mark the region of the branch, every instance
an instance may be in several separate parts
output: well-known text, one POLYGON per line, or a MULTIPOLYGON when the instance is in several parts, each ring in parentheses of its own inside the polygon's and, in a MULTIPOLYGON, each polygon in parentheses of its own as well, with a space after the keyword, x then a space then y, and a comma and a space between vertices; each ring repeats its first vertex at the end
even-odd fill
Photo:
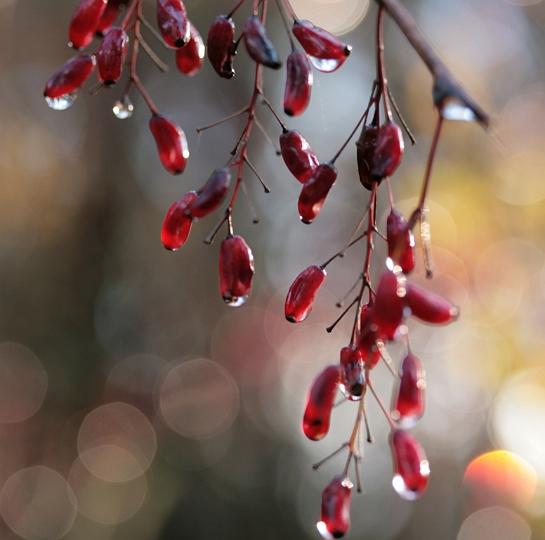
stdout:
POLYGON ((471 110, 480 124, 485 128, 489 127, 490 120, 489 116, 479 104, 471 97, 454 77, 430 45, 418 27, 414 19, 407 9, 397 0, 374 0, 385 9, 406 37, 409 42, 425 64, 432 75, 434 80, 433 89, 433 98, 435 106, 440 110, 450 99, 458 101, 471 110))

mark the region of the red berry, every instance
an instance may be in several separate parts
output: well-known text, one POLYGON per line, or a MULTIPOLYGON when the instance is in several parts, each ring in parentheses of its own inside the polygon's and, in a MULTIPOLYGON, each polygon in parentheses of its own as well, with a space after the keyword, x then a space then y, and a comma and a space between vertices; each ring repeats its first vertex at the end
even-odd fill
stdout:
POLYGON ((373 168, 373 161, 377 142, 378 132, 378 128, 374 126, 364 126, 359 139, 356 143, 357 151, 357 159, 359 178, 361 183, 366 189, 371 190, 375 181, 371 176, 371 172, 373 168))
POLYGON ((281 154, 288 169, 301 183, 305 183, 314 173, 319 164, 316 155, 312 150, 307 141, 302 137, 300 133, 294 130, 289 130, 282 133, 279 140, 280 144, 281 154))
POLYGON ((408 432, 400 430, 396 430, 392 433, 390 441, 393 455, 394 467, 394 475, 392 484, 396 492, 403 498, 407 500, 414 500, 420 497, 425 490, 427 486, 430 473, 430 468, 423 449, 416 439, 408 432))
POLYGON ((372 162, 373 166, 371 172, 372 179, 376 181, 380 181, 386 177, 391 177, 400 164, 404 151, 404 142, 402 132, 399 126, 392 122, 380 126, 372 162))
POLYGON ((381 277, 376 292, 375 302, 373 307, 372 320, 373 324, 376 325, 378 336, 389 340, 394 339, 397 330, 403 321, 405 315, 406 293, 406 281, 403 275, 398 274, 388 269, 381 277))
POLYGON ((307 55, 300 51, 294 50, 289 55, 287 61, 287 74, 284 98, 284 110, 287 115, 292 116, 300 116, 307 108, 310 101, 313 82, 313 76, 311 66, 309 61, 307 55))
POLYGON ((365 386, 365 382, 363 358, 362 352, 358 348, 348 347, 343 347, 340 352, 341 378, 341 382, 343 391, 350 400, 357 400, 361 399, 365 386))
POLYGON ((416 284, 412 283, 407 285, 407 303, 412 315, 425 322, 433 324, 444 324, 449 323, 457 319, 459 315, 459 308, 444 298, 437 294, 427 290, 416 284))
POLYGON ((243 305, 246 301, 251 291, 253 277, 254 275, 254 262, 252 253, 250 248, 242 237, 229 235, 222 243, 220 253, 219 264, 220 286, 220 292, 225 303, 231 306, 236 307, 243 305))
POLYGON ((298 200, 298 208, 301 221, 306 224, 310 224, 317 216, 320 212, 325 202, 327 196, 337 177, 337 171, 333 164, 327 163, 318 165, 311 178, 307 180, 303 187, 298 200))
POLYGON ((107 6, 100 19, 98 25, 96 29, 96 35, 102 36, 114 23, 120 11, 121 6, 126 4, 128 0, 108 0, 107 6))
POLYGON ((228 168, 219 168, 214 171, 209 178, 204 186, 198 192, 198 196, 188 207, 188 213, 195 218, 202 218, 214 211, 220 206, 224 199, 229 187, 231 179, 231 175, 228 168))
POLYGON ((328 540, 332 538, 342 538, 348 531, 350 527, 350 508, 352 484, 348 478, 344 476, 337 476, 327 485, 322 494, 321 513, 321 521, 317 523, 317 527, 322 537, 328 540))
POLYGON ((318 266, 310 266, 298 275, 290 287, 285 302, 285 316, 288 321, 294 323, 298 323, 304 321, 312 309, 317 292, 323 283, 327 275, 325 270, 318 266))
POLYGON ((401 371, 401 375, 392 413, 392 418, 397 421, 401 427, 406 428, 412 427, 421 418, 424 413, 425 403, 425 373, 421 362, 419 358, 409 352, 402 362, 401 371))
POLYGON ((97 62, 100 80, 106 85, 111 85, 115 83, 120 79, 128 51, 129 38, 126 32, 121 28, 116 27, 108 29, 97 53, 97 62))
POLYGON ((232 20, 226 16, 220 15, 214 21, 209 30, 207 41, 207 45, 208 57, 214 69, 221 77, 229 79, 233 77, 235 73, 233 66, 235 26, 232 20))
POLYGON ((161 240, 164 247, 168 250, 174 251, 179 249, 185 245, 190 233, 192 225, 192 218, 188 215, 187 210, 188 205, 196 199, 197 195, 196 191, 190 191, 177 201, 172 204, 167 213, 164 219, 161 231, 161 240))
POLYGON ((338 366, 328 366, 320 373, 313 383, 307 398, 303 421, 303 429, 304 433, 309 439, 317 441, 325 437, 329 431, 331 414, 339 382, 339 370, 338 366))
POLYGON ((71 46, 77 49, 83 48, 90 44, 97 29, 102 16, 106 8, 107 0, 81 0, 72 17, 69 27, 69 42, 71 46))
POLYGON ((351 47, 341 41, 333 35, 325 30, 314 25, 308 20, 295 21, 292 29, 293 33, 302 46, 305 51, 311 58, 313 64, 318 70, 329 72, 336 70, 344 63, 351 51, 351 47))
POLYGON ((265 28, 258 17, 251 15, 246 21, 244 26, 243 33, 247 51, 251 58, 257 63, 274 69, 278 69, 282 66, 277 52, 266 34, 265 28))
POLYGON ((408 225, 407 221, 402 214, 392 208, 387 220, 387 233, 388 255, 395 264, 399 265, 405 274, 412 272, 415 266, 415 240, 412 232, 408 225))
POLYGON ((167 46, 174 48, 178 48, 184 46, 190 38, 190 27, 186 12, 186 8, 181 0, 157 0, 157 24, 164 41, 167 46))
POLYGON ((357 337, 357 346, 362 358, 364 365, 366 369, 372 369, 377 365, 381 358, 381 355, 377 345, 377 341, 379 338, 376 331, 376 326, 373 322, 373 309, 371 306, 367 305, 362 307, 360 314, 360 328, 357 337))
POLYGON ((176 50, 176 65, 180 72, 188 76, 194 76, 199 71, 202 66, 205 53, 205 48, 204 43, 200 34, 194 25, 190 21, 190 37, 186 45, 176 50))
POLYGON ((165 169, 172 174, 181 174, 185 169, 189 156, 189 152, 186 138, 182 129, 171 121, 160 115, 154 114, 150 120, 149 125, 151 131, 155 139, 160 159, 165 169))

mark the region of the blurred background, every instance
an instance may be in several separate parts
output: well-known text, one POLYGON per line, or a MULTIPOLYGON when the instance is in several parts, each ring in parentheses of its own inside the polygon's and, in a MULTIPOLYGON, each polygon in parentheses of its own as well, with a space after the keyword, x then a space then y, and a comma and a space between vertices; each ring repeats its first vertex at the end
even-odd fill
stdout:
MULTIPOLYGON (((247 305, 234 311, 219 299, 217 271, 218 243, 208 248, 202 241, 216 222, 213 216, 194 227, 190 241, 179 254, 165 252, 158 237, 166 207, 186 191, 201 186, 213 168, 224 164, 242 126, 239 119, 197 137, 195 129, 244 106, 251 92, 252 72, 244 51, 237 57, 237 79, 220 81, 208 64, 191 80, 174 70, 164 76, 142 55, 139 72, 163 112, 184 126, 193 156, 183 177, 170 177, 161 167, 147 125, 149 113, 135 94, 135 116, 122 122, 111 113, 120 88, 80 96, 68 112, 52 112, 41 97, 45 81, 71 54, 65 43, 74 0, 0 0, 0 191, 0 538, 34 540, 123 540, 316 538, 321 490, 344 465, 342 457, 313 472, 310 465, 336 448, 349 434, 356 411, 350 404, 335 409, 331 434, 321 443, 309 443, 299 429, 306 391, 314 376, 336 357, 349 336, 349 320, 329 335, 324 330, 339 314, 334 305, 360 272, 361 245, 328 268, 328 278, 310 319, 296 328, 283 320, 283 296, 294 277, 307 265, 321 262, 345 244, 369 197, 358 182, 353 144, 338 161, 340 176, 321 215, 310 228, 299 223, 296 207, 299 186, 257 130, 249 154, 273 190, 265 196, 250 174, 246 182, 261 223, 252 225, 253 211, 242 196, 234 217, 236 230, 247 238, 256 259, 255 288, 247 305)), ((366 447, 363 465, 364 495, 353 497, 351 539, 391 539, 524 540, 545 538, 545 179, 545 2, 520 0, 412 0, 406 3, 443 59, 496 119, 491 135, 470 123, 447 123, 440 145, 430 200, 435 279, 426 285, 461 305, 462 319, 447 328, 411 327, 412 347, 428 369, 427 414, 414 431, 425 446, 432 471, 428 493, 415 504, 400 500, 391 487, 392 468, 385 423, 374 401, 368 407, 376 443, 366 447)), ((342 35, 355 49, 346 64, 335 74, 316 73, 312 104, 303 118, 287 122, 302 132, 323 160, 327 160, 346 138, 367 102, 373 78, 374 5, 365 0, 292 0, 299 15, 342 35)), ((409 149, 392 185, 400 210, 409 211, 416 202, 434 122, 428 73, 395 26, 386 19, 386 61, 393 92, 419 143, 409 149)), ((234 0, 186 1, 190 17, 204 36, 213 17, 232 8, 234 0)), ((281 109, 285 71, 265 74, 265 93, 281 109)), ((272 2, 269 32, 284 59, 290 48, 272 2)), ((376 368, 376 385, 388 403, 393 379, 382 364, 376 368)), ((280 130, 263 108, 257 114, 275 139, 280 130)), ((381 194, 380 224, 384 227, 385 194, 381 194)), ((158 53, 173 66, 172 57, 158 46, 158 53)), ((397 363, 402 350, 393 346, 390 352, 397 363)), ((384 248, 378 243, 376 261, 383 260, 384 248)), ((416 279, 424 281, 421 258, 416 279)), ((144 7, 152 20, 154 2, 144 7)))

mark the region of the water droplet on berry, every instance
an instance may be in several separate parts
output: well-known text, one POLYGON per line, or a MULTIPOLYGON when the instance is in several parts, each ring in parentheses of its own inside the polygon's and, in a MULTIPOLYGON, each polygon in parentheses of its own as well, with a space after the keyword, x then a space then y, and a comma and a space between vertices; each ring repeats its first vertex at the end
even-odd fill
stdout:
POLYGON ((46 102, 51 109, 59 111, 65 110, 71 107, 75 101, 77 97, 77 91, 72 93, 68 93, 57 97, 52 98, 47 96, 45 98, 46 102))
POLYGON ((113 113, 118 119, 123 120, 130 118, 133 114, 134 110, 134 106, 132 102, 128 96, 126 96, 121 99, 123 100, 116 101, 112 109, 113 113))
MULTIPOLYGON (((413 501, 419 499, 422 494, 422 491, 410 489, 401 474, 395 474, 392 480, 392 485, 397 494, 404 500, 413 501)), ((419 471, 421 476, 425 478, 429 477, 430 471, 429 462, 426 460, 421 460, 420 467, 419 471)))
POLYGON ((230 306, 231 307, 239 307, 245 304, 248 298, 248 294, 244 296, 236 297, 224 297, 223 299, 226 305, 230 306))
POLYGON ((309 59, 310 61, 316 69, 322 72, 328 73, 332 72, 336 70, 343 64, 347 57, 339 58, 332 58, 322 59, 314 57, 309 55, 309 59))
POLYGON ((453 100, 449 100, 442 106, 441 110, 441 114, 443 118, 447 120, 458 121, 472 122, 476 120, 476 117, 474 113, 471 109, 460 102, 453 100))

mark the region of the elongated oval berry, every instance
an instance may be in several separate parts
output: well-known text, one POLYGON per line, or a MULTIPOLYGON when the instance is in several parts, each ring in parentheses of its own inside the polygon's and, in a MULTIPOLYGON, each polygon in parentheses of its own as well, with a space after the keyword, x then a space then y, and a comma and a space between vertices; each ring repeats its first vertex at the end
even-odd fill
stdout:
POLYGON ((126 4, 128 0, 108 0, 107 5, 100 19, 96 29, 96 34, 99 36, 103 36, 106 31, 112 27, 115 22, 120 11, 121 6, 126 4))
POLYGON ((199 71, 202 66, 205 53, 205 48, 203 40, 200 34, 194 25, 190 21, 190 37, 187 43, 176 51, 176 64, 179 71, 188 76, 194 76, 199 71))
POLYGON ((224 302, 230 306, 239 307, 245 303, 251 291, 253 277, 254 275, 254 261, 252 251, 246 242, 241 236, 235 235, 229 235, 222 243, 220 251, 219 265, 220 285, 220 291, 224 302))
POLYGON ((299 196, 298 207, 301 221, 306 224, 310 224, 319 214, 325 202, 327 196, 337 177, 337 171, 334 165, 330 163, 325 163, 319 165, 310 179, 306 181, 299 196))
POLYGON ((366 369, 372 369, 377 365, 381 358, 380 351, 377 344, 379 337, 376 330, 376 326, 373 321, 373 307, 369 305, 364 305, 361 309, 359 317, 360 318, 359 331, 357 335, 357 346, 358 350, 361 355, 364 365, 366 369))
POLYGON ((408 226, 408 223, 402 214, 392 209, 387 219, 387 225, 386 229, 387 233, 388 255, 395 264, 399 265, 404 273, 407 274, 413 271, 415 266, 415 240, 412 231, 408 226))
POLYGON ((220 206, 224 199, 229 187, 231 180, 231 175, 228 168, 220 168, 213 171, 213 172, 203 187, 198 192, 198 197, 192 203, 188 205, 188 213, 195 218, 202 218, 214 211, 220 206))
POLYGON ((373 161, 377 142, 378 132, 378 128, 374 126, 364 126, 357 142, 356 141, 358 171, 360 182, 366 189, 371 190, 375 181, 371 176, 371 172, 373 168, 373 161))
POLYGON ((342 538, 348 531, 350 527, 350 512, 351 492, 353 485, 346 476, 336 476, 326 487, 322 493, 321 514, 321 520, 317 524, 317 528, 322 537, 327 540, 334 538, 342 538))
POLYGON ((459 308, 441 296, 413 283, 407 285, 407 304, 412 315, 424 322, 432 324, 444 324, 452 322, 458 318, 459 314, 459 308))
POLYGON ((97 29, 102 16, 107 6, 107 0, 81 0, 72 17, 69 27, 69 45, 77 49, 81 49, 90 44, 97 29))
POLYGON ((299 323, 305 320, 312 309, 317 292, 325 280, 327 273, 323 268, 314 265, 308 267, 296 277, 289 289, 285 302, 285 316, 288 321, 294 323, 299 323))
POLYGON ((311 61, 316 68, 321 71, 330 72, 339 68, 344 62, 351 52, 351 46, 344 43, 332 34, 321 28, 314 25, 309 20, 299 20, 295 21, 292 29, 293 33, 302 46, 305 51, 310 57, 311 61))
POLYGON ((400 164, 404 151, 404 141, 401 129, 398 125, 392 122, 388 122, 379 128, 373 160, 373 165, 371 173, 372 180, 380 181, 385 178, 392 176, 400 164))
POLYGON ((405 314, 404 310, 406 303, 406 281, 403 275, 398 274, 388 269, 381 277, 376 292, 375 302, 373 308, 373 323, 377 328, 377 332, 380 338, 384 338, 390 340, 394 339, 397 330, 403 321, 405 314))
POLYGON ((207 40, 207 47, 208 57, 212 66, 220 76, 227 79, 231 79, 235 74, 233 66, 235 27, 234 22, 229 18, 223 15, 219 15, 214 21, 209 30, 207 40))
POLYGON ((365 381, 363 357, 362 353, 358 348, 350 347, 343 347, 340 352, 341 378, 341 389, 348 398, 353 401, 361 399, 365 388, 365 381))
POLYGON ((406 428, 413 427, 418 420, 423 416, 425 405, 425 374, 423 366, 419 358, 409 352, 402 362, 401 371, 401 376, 395 398, 391 416, 401 427, 406 428))
POLYGON ((303 429, 304 433, 309 439, 317 441, 325 437, 329 431, 331 414, 339 382, 339 366, 328 366, 322 371, 314 381, 310 389, 307 399, 303 422, 303 429))
POLYGON ((121 28, 115 27, 108 30, 104 37, 97 54, 97 62, 100 81, 101 80, 106 86, 114 84, 120 79, 128 51, 129 38, 126 32, 121 28))
POLYGON ((150 120, 149 126, 155 140, 159 154, 160 159, 165 169, 172 174, 181 174, 185 169, 189 155, 189 151, 185 134, 181 128, 166 118, 155 113, 150 120))
POLYGON ((311 94, 313 83, 313 77, 311 65, 306 54, 300 51, 294 50, 289 55, 287 61, 287 74, 284 97, 284 112, 290 116, 299 116, 306 110, 310 102, 311 94))
POLYGON ((157 24, 164 41, 167 46, 174 48, 178 48, 184 46, 190 38, 190 27, 185 8, 182 0, 157 0, 157 24))
POLYGON ((167 212, 162 225, 161 234, 161 241, 166 250, 176 251, 185 245, 190 233, 192 225, 192 219, 187 212, 188 205, 194 201, 197 197, 196 191, 190 191, 177 201, 173 203, 167 212))
POLYGON ((319 163, 317 157, 306 140, 302 136, 300 133, 294 130, 288 130, 283 132, 279 139, 281 154, 286 165, 289 170, 301 183, 305 183, 315 172, 319 163))
POLYGON ((246 20, 243 31, 244 39, 247 51, 251 58, 257 63, 273 69, 280 69, 281 63, 278 54, 272 43, 267 36, 263 25, 257 16, 252 15, 246 20))
POLYGON ((392 482, 394 489, 403 499, 410 500, 414 500, 420 497, 426 489, 428 483, 430 472, 430 468, 423 449, 417 440, 408 432, 401 430, 394 430, 391 436, 390 442, 392 450, 394 466, 394 475, 392 482))

